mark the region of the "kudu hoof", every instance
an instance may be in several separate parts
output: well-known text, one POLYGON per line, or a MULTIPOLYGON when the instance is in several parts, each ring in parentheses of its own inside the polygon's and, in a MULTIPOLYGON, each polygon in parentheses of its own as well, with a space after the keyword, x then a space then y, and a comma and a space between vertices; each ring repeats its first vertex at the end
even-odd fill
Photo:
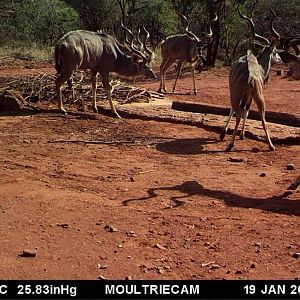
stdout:
POLYGON ((58 111, 59 109, 59 113, 64 115, 67 116, 67 111, 64 109, 60 109, 59 107, 58 111))
POLYGON ((269 146, 269 151, 275 151, 275 147, 273 146, 269 146))
POLYGON ((226 149, 225 151, 228 152, 232 150, 230 149, 232 149, 234 145, 230 144, 229 144, 226 149))
POLYGON ((223 141, 225 137, 226 133, 225 131, 222 131, 220 135, 220 140, 223 141))

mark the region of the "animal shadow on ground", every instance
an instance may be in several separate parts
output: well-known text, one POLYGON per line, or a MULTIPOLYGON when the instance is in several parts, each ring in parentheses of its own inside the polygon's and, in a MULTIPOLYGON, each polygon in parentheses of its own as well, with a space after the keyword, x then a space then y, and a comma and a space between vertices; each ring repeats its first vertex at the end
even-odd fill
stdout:
POLYGON ((203 152, 204 148, 204 146, 208 144, 217 143, 218 141, 213 139, 205 138, 193 138, 189 139, 178 139, 161 143, 157 144, 156 147, 157 150, 165 153, 172 154, 193 155, 199 154, 203 152))
MULTIPOLYGON (((170 154, 187 155, 210 154, 220 153, 224 153, 226 148, 226 144, 224 142, 217 139, 205 138, 192 138, 190 139, 178 139, 166 142, 158 143, 156 146, 156 150, 166 153, 170 154), (224 144, 221 150, 218 149, 214 150, 210 150, 204 149, 204 145, 215 144, 220 144, 224 144)), ((251 149, 234 149, 230 152, 251 152, 251 149)))
POLYGON ((290 191, 286 191, 281 194, 265 198, 255 198, 247 197, 233 193, 229 191, 225 191, 206 188, 196 181, 187 181, 179 185, 154 188, 149 188, 147 191, 147 196, 139 198, 125 200, 121 203, 125 206, 134 201, 148 201, 158 196, 159 191, 181 192, 183 196, 170 196, 170 200, 175 204, 171 207, 174 208, 181 206, 185 203, 184 199, 194 196, 203 196, 222 201, 228 206, 233 207, 247 208, 258 209, 266 211, 288 215, 300 216, 300 199, 294 200, 287 199, 290 194, 294 193, 290 191))
POLYGON ((93 113, 76 111, 68 111, 66 115, 60 112, 56 109, 48 108, 50 109, 31 106, 31 107, 27 108, 23 108, 16 110, 6 110, 0 111, 0 116, 28 116, 40 114, 54 114, 58 117, 63 118, 70 118, 83 119, 96 120, 97 118, 97 114, 93 113))

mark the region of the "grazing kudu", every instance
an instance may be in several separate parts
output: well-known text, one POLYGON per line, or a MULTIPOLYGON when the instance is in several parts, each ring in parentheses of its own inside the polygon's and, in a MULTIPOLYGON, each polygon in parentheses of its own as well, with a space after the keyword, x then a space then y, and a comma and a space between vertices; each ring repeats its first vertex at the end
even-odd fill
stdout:
POLYGON ((97 74, 100 73, 104 89, 105 89, 110 104, 111 110, 116 117, 120 118, 113 104, 111 96, 112 88, 109 82, 109 73, 114 72, 124 76, 134 76, 140 74, 152 78, 156 78, 154 73, 147 63, 148 59, 142 52, 136 50, 131 42, 131 55, 124 54, 120 48, 120 44, 115 38, 108 34, 100 32, 94 32, 82 30, 78 30, 67 33, 59 40, 55 47, 55 67, 57 71, 57 75, 55 83, 58 100, 58 108, 61 112, 66 113, 62 101, 61 88, 62 84, 70 78, 75 70, 80 69, 85 70, 90 68, 92 77, 92 88, 93 108, 94 112, 98 112, 96 101, 97 78, 97 74))
POLYGON ((239 124, 240 124, 241 116, 243 116, 243 123, 240 138, 244 139, 245 124, 253 98, 257 106, 261 118, 264 131, 269 145, 269 149, 273 151, 275 149, 270 138, 265 119, 265 103, 263 93, 263 86, 268 81, 271 64, 271 62, 278 63, 281 61, 276 49, 277 39, 273 37, 271 41, 259 35, 255 31, 255 26, 252 18, 247 17, 238 10, 240 16, 244 19, 248 21, 251 26, 253 36, 256 42, 264 47, 263 51, 256 57, 252 53, 249 49, 247 55, 243 56, 233 64, 230 71, 229 80, 230 93, 231 109, 225 126, 219 138, 223 140, 227 131, 231 119, 234 113, 236 114, 236 122, 233 134, 231 140, 226 149, 226 151, 230 151, 233 147, 239 124))
MULTIPOLYGON (((174 35, 168 37, 161 43, 161 47, 162 61, 160 68, 160 73, 161 77, 160 81, 159 92, 167 92, 166 87, 166 73, 169 67, 174 64, 174 62, 178 61, 177 72, 175 82, 173 88, 173 92, 175 92, 176 84, 181 71, 182 63, 187 62, 190 64, 193 81, 193 89, 195 95, 197 92, 195 78, 195 66, 198 62, 199 58, 198 48, 202 47, 206 43, 211 42, 212 38, 212 31, 210 25, 210 31, 201 38, 197 36, 189 30, 187 24, 184 34, 180 34, 174 35)), ((213 21, 217 21, 217 15, 213 20, 213 21)), ((186 21, 186 17, 182 15, 182 16, 186 21)))

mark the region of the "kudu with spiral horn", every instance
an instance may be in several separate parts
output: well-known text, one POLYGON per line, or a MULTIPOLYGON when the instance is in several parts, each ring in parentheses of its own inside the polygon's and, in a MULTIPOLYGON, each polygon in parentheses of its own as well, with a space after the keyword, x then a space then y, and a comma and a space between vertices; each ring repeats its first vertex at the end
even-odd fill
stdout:
MULTIPOLYGON (((173 62, 178 62, 177 72, 175 82, 173 88, 173 92, 175 92, 176 85, 181 69, 183 63, 186 62, 190 63, 193 82, 193 89, 195 95, 197 92, 195 78, 195 66, 199 59, 198 48, 203 46, 208 43, 211 42, 213 33, 211 27, 212 22, 216 21, 218 17, 216 16, 211 22, 209 29, 209 33, 206 33, 203 37, 199 37, 189 30, 188 25, 186 27, 184 34, 179 34, 170 36, 165 39, 161 44, 162 62, 160 66, 160 74, 161 78, 160 82, 159 91, 167 92, 166 87, 166 73, 169 67, 175 63, 173 62)), ((187 22, 186 16, 181 15, 186 21, 187 22)))
POLYGON ((57 71, 57 75, 55 83, 58 102, 58 109, 62 112, 66 113, 62 102, 61 87, 63 83, 70 79, 74 71, 78 69, 87 70, 91 70, 92 82, 92 86, 93 108, 94 112, 98 112, 96 101, 97 77, 98 72, 101 76, 102 82, 108 98, 112 112, 116 117, 120 117, 113 104, 111 96, 112 88, 109 82, 109 73, 112 72, 125 76, 130 76, 143 75, 149 78, 156 78, 156 76, 148 64, 148 58, 142 52, 135 50, 132 40, 130 44, 131 54, 127 56, 121 49, 121 44, 111 35, 101 32, 94 32, 82 30, 78 30, 67 33, 57 43, 55 47, 55 67, 57 71))
POLYGON ((245 126, 251 104, 253 99, 257 106, 270 150, 275 150, 268 131, 265 118, 265 103, 263 93, 263 88, 269 77, 271 63, 279 63, 281 60, 277 52, 276 45, 278 41, 276 37, 273 37, 271 41, 255 32, 255 25, 252 19, 244 15, 238 10, 240 17, 246 20, 250 25, 255 42, 256 42, 265 48, 261 52, 256 58, 250 50, 247 51, 247 55, 243 56, 233 64, 230 71, 229 80, 230 95, 231 109, 225 126, 219 138, 223 140, 227 131, 231 119, 234 113, 236 114, 236 122, 233 134, 231 140, 226 149, 228 152, 233 148, 235 139, 237 133, 241 118, 243 115, 243 123, 240 138, 243 139, 244 137, 245 126))
POLYGON ((279 39, 279 43, 278 48, 283 50, 278 53, 283 63, 291 63, 291 65, 287 73, 287 76, 297 80, 300 80, 300 49, 299 47, 300 43, 300 39, 293 39, 289 40, 285 38, 282 38, 279 33, 275 30, 274 25, 274 21, 277 16, 277 15, 274 10, 270 7, 269 8, 273 16, 273 18, 271 24, 271 30, 274 36, 275 36, 279 39), (293 48, 296 54, 289 52, 289 48, 293 48))

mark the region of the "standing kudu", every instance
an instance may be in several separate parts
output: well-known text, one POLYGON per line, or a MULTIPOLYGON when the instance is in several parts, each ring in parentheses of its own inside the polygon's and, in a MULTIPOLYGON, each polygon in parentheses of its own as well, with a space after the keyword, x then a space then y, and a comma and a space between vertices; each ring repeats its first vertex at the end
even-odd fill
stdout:
MULTIPOLYGON (((159 91, 167 92, 166 87, 166 73, 169 67, 174 64, 175 61, 179 61, 178 62, 177 72, 175 82, 173 88, 173 92, 175 92, 176 84, 181 71, 182 63, 187 62, 190 64, 193 81, 193 89, 195 95, 197 92, 195 78, 195 66, 199 59, 198 47, 203 47, 205 43, 211 42, 212 34, 212 30, 210 25, 209 33, 200 38, 189 30, 187 24, 186 29, 184 34, 179 34, 170 36, 165 39, 161 44, 162 64, 161 62, 160 71, 161 78, 160 82, 159 91)), ((217 15, 213 20, 213 21, 217 21, 217 15)), ((183 18, 187 21, 186 17, 182 15, 183 18)))
POLYGON ((225 126, 219 138, 223 140, 227 131, 231 119, 234 113, 236 114, 236 122, 233 134, 230 142, 227 147, 226 151, 230 151, 233 147, 239 124, 240 124, 241 116, 243 116, 243 125, 240 137, 242 140, 244 137, 245 125, 251 104, 253 99, 257 105, 270 150, 275 150, 269 135, 265 119, 265 103, 263 93, 263 87, 269 77, 271 62, 276 63, 281 61, 276 49, 277 40, 274 36, 271 41, 259 35, 255 31, 255 26, 252 18, 247 17, 238 10, 240 17, 248 21, 251 27, 254 38, 257 43, 264 47, 263 51, 256 57, 248 49, 247 54, 234 63, 230 70, 229 81, 231 108, 230 113, 225 126))
POLYGON ((280 43, 279 41, 278 49, 282 49, 283 50, 278 52, 279 55, 283 63, 291 63, 291 65, 287 73, 287 76, 292 78, 298 80, 300 79, 300 39, 291 39, 289 40, 285 38, 280 37, 280 35, 274 28, 274 21, 277 16, 274 10, 270 7, 270 10, 273 16, 273 18, 271 24, 271 30, 274 36, 279 39, 280 43), (293 48, 296 54, 288 52, 289 48, 293 48))
POLYGON ((57 75, 55 83, 58 100, 58 108, 61 112, 66 113, 62 102, 61 87, 63 83, 70 79, 74 71, 78 69, 90 69, 92 77, 92 86, 93 108, 94 112, 98 112, 96 101, 97 78, 97 74, 100 73, 104 89, 106 90, 107 96, 110 104, 111 110, 116 117, 120 118, 113 104, 111 96, 112 88, 109 82, 109 73, 114 72, 124 76, 134 76, 140 74, 152 78, 156 78, 155 74, 148 65, 148 59, 146 55, 134 48, 131 40, 131 55, 127 55, 122 52, 120 43, 115 38, 108 34, 81 30, 77 30, 68 33, 59 40, 55 47, 55 67, 57 71, 57 75))

